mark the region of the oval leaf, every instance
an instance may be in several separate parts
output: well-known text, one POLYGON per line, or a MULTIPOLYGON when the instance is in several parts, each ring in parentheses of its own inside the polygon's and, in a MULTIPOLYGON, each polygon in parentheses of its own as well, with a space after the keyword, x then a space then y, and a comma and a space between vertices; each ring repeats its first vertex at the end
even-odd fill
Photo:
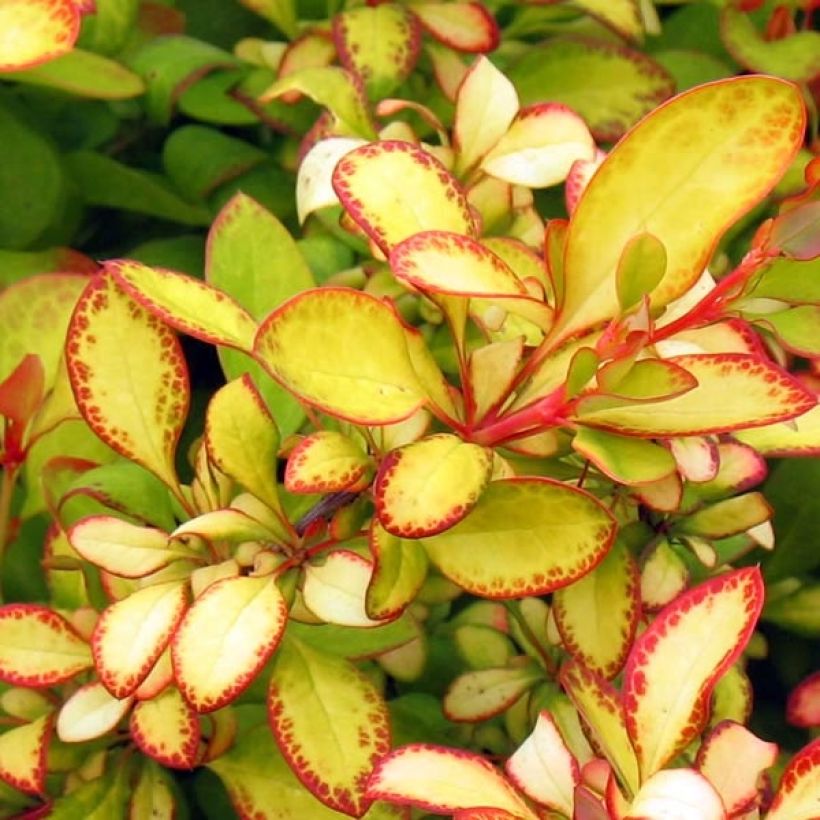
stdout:
POLYGON ((67 743, 78 743, 98 738, 114 729, 127 712, 133 698, 115 699, 100 682, 93 682, 80 687, 63 705, 58 715, 56 726, 58 738, 67 743))
POLYGON ((307 436, 290 452, 285 472, 284 481, 286 489, 293 493, 319 493, 338 492, 359 485, 368 473, 372 461, 360 445, 350 437, 335 431, 318 431, 307 436))
POLYGON ((11 684, 35 687, 48 686, 65 681, 92 665, 91 651, 87 644, 75 631, 63 617, 43 606, 32 604, 10 604, 0 608, 0 679, 11 684))
POLYGON ((0 7, 0 30, 3 34, 2 43, 2 57, 0 61, 0 71, 14 71, 37 65, 67 53, 71 50, 78 36, 80 27, 80 10, 75 0, 6 0, 0 7))
POLYGON ((424 540, 429 557, 447 577, 469 592, 491 598, 505 598, 544 594, 572 582, 590 571, 606 555, 615 533, 615 524, 608 511, 591 495, 551 480, 540 478, 519 478, 492 482, 468 516, 449 530, 424 540))
POLYGON ((180 344, 173 332, 119 290, 111 276, 100 274, 91 281, 77 305, 69 327, 66 343, 66 356, 71 383, 79 409, 94 432, 121 455, 146 467, 171 488, 178 486, 174 464, 175 448, 186 417, 189 399, 188 375, 180 344))
POLYGON ((465 442, 456 436, 448 434, 439 434, 421 440, 389 453, 382 461, 373 489, 379 523, 390 533, 405 538, 419 538, 436 534, 448 529, 468 515, 473 508, 490 479, 492 468, 492 452, 478 445, 465 442))
POLYGON ((322 653, 297 640, 284 641, 277 655, 269 691, 269 719, 279 747, 296 775, 319 800, 338 811, 358 817, 364 814, 370 802, 365 792, 365 784, 375 762, 389 751, 390 734, 386 704, 374 684, 347 660, 322 653))
POLYGON ((820 739, 815 739, 794 756, 783 773, 777 793, 766 816, 767 820, 795 820, 795 818, 811 818, 817 814, 817 796, 820 792, 820 739))
POLYGON ((54 724, 54 714, 46 714, 29 723, 9 729, 0 736, 0 778, 14 788, 27 793, 44 794, 45 784, 48 746, 54 724))
POLYGON ((679 597, 664 609, 634 644, 624 674, 623 701, 625 705, 627 727, 634 744, 643 778, 648 778, 697 736, 708 715, 708 700, 718 679, 734 662, 743 650, 751 635, 763 605, 763 586, 759 569, 749 568, 726 573, 703 583, 679 597))
POLYGON ((676 769, 657 772, 644 784, 628 810, 628 818, 659 818, 674 817, 680 820, 725 820, 726 814, 723 804, 716 790, 705 777, 692 769, 676 769))
POLYGON ((448 719, 457 722, 476 722, 490 719, 509 708, 542 678, 542 671, 534 665, 523 668, 484 669, 467 672, 456 678, 447 689, 442 704, 443 712, 448 719))
POLYGON ((136 705, 132 713, 129 728, 134 743, 142 752, 165 766, 172 768, 189 769, 195 766, 201 733, 198 716, 182 697, 178 689, 170 687, 151 700, 143 700, 136 705))
POLYGON ((449 3, 413 3, 410 8, 419 18, 425 29, 435 38, 451 48, 464 52, 489 52, 497 47, 499 40, 499 30, 494 18, 484 6, 477 2, 451 2, 449 3))
POLYGON ((369 534, 369 544, 374 563, 372 575, 366 592, 365 605, 367 616, 376 619, 396 618, 414 600, 427 575, 428 561, 423 547, 418 541, 401 539, 387 532, 374 517, 369 534))
POLYGON ((177 683, 186 700, 199 712, 213 711, 232 701, 248 686, 276 648, 287 621, 287 606, 275 582, 269 577, 239 577, 221 580, 209 587, 187 612, 172 640, 172 657, 177 683))

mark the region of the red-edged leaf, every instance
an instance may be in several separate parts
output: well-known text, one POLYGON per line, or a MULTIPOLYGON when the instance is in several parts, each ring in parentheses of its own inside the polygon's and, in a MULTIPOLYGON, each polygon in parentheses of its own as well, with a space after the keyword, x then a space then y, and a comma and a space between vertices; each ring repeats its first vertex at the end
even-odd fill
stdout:
POLYGON ((55 715, 51 713, 42 716, 29 723, 8 730, 0 736, 0 778, 14 788, 24 792, 45 795, 46 762, 49 743, 54 725, 55 715))
POLYGON ((818 794, 820 794, 820 739, 815 739, 794 756, 783 773, 778 790, 766 816, 767 820, 810 820, 818 815, 818 794))
POLYGON ((374 765, 390 749, 390 733, 386 705, 373 683, 347 660, 322 653, 292 638, 284 642, 277 653, 269 691, 269 717, 278 745, 296 775, 316 797, 331 808, 360 818, 371 804, 365 792, 366 780, 374 765))
POLYGON ((563 484, 542 478, 515 478, 491 482, 469 515, 450 529, 424 540, 429 557, 447 577, 469 592, 490 598, 506 598, 545 593, 570 583, 588 572, 603 559, 614 538, 615 525, 608 511, 592 496, 563 484))
POLYGON ((11 684, 35 687, 48 686, 65 681, 92 665, 91 651, 87 644, 63 617, 46 607, 34 604, 10 604, 0 608, 0 679, 11 684))
POLYGON ((172 657, 177 684, 188 702, 199 712, 209 712, 220 708, 234 699, 250 684, 277 646, 287 621, 287 607, 279 589, 270 577, 238 577, 222 580, 212 585, 198 598, 185 615, 172 640, 172 657))
POLYGON ((626 723, 638 756, 642 776, 647 779, 697 736, 707 719, 709 698, 718 679, 734 662, 743 650, 751 635, 763 605, 763 586, 759 568, 747 568, 724 574, 703 583, 679 597, 664 609, 634 644, 624 674, 623 699, 626 709, 626 723))
POLYGON ((732 816, 752 807, 758 794, 759 779, 764 770, 774 765, 777 759, 778 749, 777 744, 763 741, 739 723, 724 720, 713 729, 698 750, 695 768, 713 785, 720 796, 728 814, 732 816))
POLYGON ((675 769, 657 772, 645 782, 640 791, 626 812, 625 820, 659 820, 673 817, 682 820, 726 820, 726 813, 719 794, 704 776, 692 769, 675 769))
POLYGON ((333 187, 347 211, 384 253, 388 254, 394 245, 412 235, 427 230, 441 230, 470 235, 474 234, 473 221, 466 197, 458 183, 437 159, 422 149, 410 143, 392 140, 387 140, 362 146, 346 154, 338 163, 333 174, 333 187), (422 198, 426 204, 423 210, 415 207, 422 198))
POLYGON ((490 479, 492 464, 492 452, 478 445, 465 442, 453 435, 439 433, 389 453, 382 461, 373 488, 377 513, 380 524, 389 532, 403 538, 418 538, 433 535, 448 529, 463 519, 474 507, 490 479))
POLYGON ((736 437, 744 443, 751 446, 762 455, 775 457, 811 455, 820 455, 820 404, 787 423, 777 423, 748 430, 738 431, 736 437))
POLYGON ((575 786, 580 782, 581 772, 577 761, 567 747, 553 718, 548 711, 540 711, 536 724, 532 732, 506 763, 506 771, 513 783, 535 802, 568 816, 573 816, 575 786))
POLYGON ((443 712, 448 719, 457 722, 476 722, 490 719, 511 707, 519 697, 534 686, 544 675, 538 666, 532 664, 524 667, 483 669, 466 672, 455 679, 448 688, 442 703, 443 712))
POLYGON ((802 727, 813 727, 820 726, 820 670, 804 679, 790 692, 786 709, 787 720, 794 725, 802 727))
POLYGON ((5 0, 0 6, 0 30, 3 34, 0 56, 0 72, 26 69, 54 59, 71 51, 79 33, 80 25, 80 10, 74 0, 5 0))
POLYGON ((368 783, 367 792, 370 797, 411 806, 441 814, 448 814, 463 810, 484 808, 508 811, 513 817, 532 820, 536 817, 501 773, 480 756, 466 751, 419 743, 415 743, 394 750, 380 760, 368 783))
POLYGON ((284 479, 286 489, 293 493, 321 493, 336 492, 360 486, 363 479, 370 474, 371 460, 360 444, 350 437, 335 431, 318 431, 305 437, 289 454, 284 479))
MULTIPOLYGON (((45 383, 45 376, 42 362, 37 354, 27 354, 9 376, 0 383, 0 415, 5 416, 17 429, 17 444, 19 447, 24 429, 39 406, 43 398, 45 383)), ((9 430, 5 436, 8 443, 9 430)))
POLYGON ((643 606, 650 610, 657 610, 668 604, 687 587, 689 579, 689 573, 685 563, 670 546, 667 540, 661 539, 644 563, 641 575, 641 601, 643 606))
POLYGON ((368 616, 375 619, 391 619, 397 617, 415 598, 427 575, 428 561, 423 547, 418 541, 401 539, 389 533, 379 523, 374 517, 369 532, 369 544, 374 564, 371 578, 366 592, 365 607, 368 616))
POLYGON ((185 333, 212 344, 226 345, 247 351, 251 349, 257 326, 250 314, 227 294, 198 279, 169 270, 151 267, 131 260, 106 261, 105 269, 134 300, 166 323, 185 333))
POLYGON ((565 186, 565 200, 567 212, 572 215, 583 193, 592 177, 602 163, 606 156, 605 152, 597 149, 592 160, 576 160, 572 165, 567 176, 565 186))
POLYGON ((95 662, 101 681, 111 694, 120 699, 132 695, 149 673, 165 648, 184 613, 187 600, 186 586, 180 582, 174 581, 144 588, 107 608, 97 622, 92 639, 92 648, 95 662))
POLYGON ((430 34, 445 45, 462 52, 489 52, 497 47, 499 40, 499 29, 494 19, 484 6, 479 3, 450 2, 448 3, 413 3, 410 7, 430 34))
POLYGON ((89 283, 74 311, 66 343, 66 354, 70 379, 78 406, 89 425, 99 437, 120 454, 153 472, 172 489, 178 486, 174 464, 175 447, 187 414, 189 395, 188 374, 180 345, 174 333, 118 289, 112 277, 100 273, 89 283))
POLYGON ((201 732, 199 719, 196 713, 184 700, 178 689, 170 686, 153 699, 140 701, 133 710, 130 721, 130 732, 135 745, 146 754, 165 766, 172 768, 185 769, 193 768, 196 762, 201 732))
POLYGON ((638 570, 630 551, 618 540, 599 565, 589 573, 574 583, 555 591, 552 611, 566 649, 591 669, 608 678, 614 677, 622 667, 632 642, 641 612, 638 570))
POLYGON ((147 700, 155 697, 174 681, 174 673, 171 658, 170 648, 166 648, 162 653, 151 670, 134 693, 135 697, 140 700, 147 700))
POLYGON ((57 717, 56 729, 58 737, 63 741, 69 743, 77 743, 98 738, 114 729, 130 708, 132 698, 115 699, 100 682, 93 682, 84 685, 74 692, 63 705, 57 717))

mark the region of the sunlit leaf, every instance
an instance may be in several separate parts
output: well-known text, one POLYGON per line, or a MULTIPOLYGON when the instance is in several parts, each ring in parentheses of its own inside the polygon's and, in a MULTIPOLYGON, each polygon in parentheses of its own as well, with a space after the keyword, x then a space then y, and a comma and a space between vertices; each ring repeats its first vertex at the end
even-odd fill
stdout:
POLYGON ((587 458, 607 476, 619 482, 629 485, 648 483, 659 480, 673 472, 675 468, 675 461, 668 450, 657 444, 633 437, 617 435, 581 426, 572 442, 573 449, 587 458))
POLYGON ((278 744, 297 777, 322 802, 342 812, 356 816, 364 814, 370 801, 365 793, 366 779, 375 764, 390 748, 390 733, 386 706, 374 684, 348 661, 320 652, 296 640, 288 639, 280 647, 273 670, 269 692, 269 719, 278 744))
POLYGON ((45 794, 46 760, 48 745, 54 725, 54 714, 46 714, 28 723, 9 729, 0 736, 0 778, 15 788, 26 793, 45 794))
POLYGON ((638 0, 577 0, 577 5, 615 31, 619 34, 633 40, 641 40, 643 33, 643 25, 641 17, 640 5, 638 0))
POLYGON ((341 433, 327 430, 315 432, 305 437, 289 454, 284 479, 286 488, 289 492, 304 493, 321 493, 342 491, 357 486, 369 472, 371 460, 359 443, 341 433))
POLYGON ((448 3, 411 3, 410 8, 419 18, 424 28, 438 40, 448 46, 459 51, 470 52, 489 52, 497 47, 499 39, 499 29, 494 19, 483 4, 475 2, 452 2, 448 3))
POLYGON ((232 701, 248 686, 276 648, 287 621, 287 606, 274 580, 269 577, 237 577, 220 581, 209 587, 188 610, 172 640, 172 656, 177 683, 186 700, 199 712, 213 711, 232 701))
POLYGON ((386 531, 375 517, 370 527, 369 542, 374 564, 365 599, 365 608, 368 616, 375 619, 394 618, 404 610, 415 598, 427 575, 428 562, 425 550, 418 541, 399 538, 386 531))
POLYGON ((642 776, 647 779, 696 736, 708 717, 708 701, 716 681, 745 648, 762 608, 763 588, 759 569, 749 568, 726 573, 703 583, 680 596, 665 608, 633 645, 624 675, 623 699, 626 709, 626 724, 637 753, 642 776))
POLYGON ((804 125, 803 104, 793 86, 777 78, 741 77, 695 88, 656 110, 612 150, 587 187, 570 221, 565 260, 566 290, 554 334, 560 338, 618 314, 615 269, 625 245, 637 232, 651 232, 667 249, 667 272, 651 296, 654 307, 662 306, 684 293, 699 277, 723 232, 770 191, 789 165, 801 143, 804 125), (613 197, 630 202, 630 208, 612 208, 613 197), (685 150, 690 164, 679 162, 680 152, 685 150), (685 217, 689 213, 697 214, 697 220, 685 217), (675 134, 677 142, 670 142, 670 134, 675 134))
POLYGON ((820 792, 820 739, 815 739, 796 754, 789 763, 782 775, 779 788, 766 816, 768 820, 810 820, 817 812, 817 796, 820 792))
POLYGON ((633 237, 626 244, 617 265, 616 274, 616 287, 619 304, 624 311, 636 306, 644 296, 652 292, 662 280, 666 272, 667 259, 665 246, 652 233, 642 232, 633 237))
POLYGON ((191 707, 185 702, 178 690, 174 687, 169 687, 152 699, 140 701, 135 707, 131 716, 129 727, 135 745, 144 753, 162 764, 171 768, 189 769, 195 766, 201 732, 198 717, 191 707))
POLYGON ((468 516, 448 530, 423 541, 430 558, 446 576, 466 590, 484 597, 505 598, 545 593, 570 583, 588 572, 601 561, 611 545, 615 527, 608 511, 592 496, 563 484, 540 478, 518 478, 492 482, 468 516))
POLYGON ((78 743, 99 737, 114 729, 130 708, 132 698, 115 699, 100 682, 92 682, 84 685, 78 689, 66 700, 57 716, 56 731, 60 740, 69 743, 78 743))
POLYGON ((14 71, 30 67, 53 59, 69 52, 78 36, 80 24, 80 12, 74 0, 6 0, 0 7, 0 31, 2 35, 0 42, 0 71, 14 71))

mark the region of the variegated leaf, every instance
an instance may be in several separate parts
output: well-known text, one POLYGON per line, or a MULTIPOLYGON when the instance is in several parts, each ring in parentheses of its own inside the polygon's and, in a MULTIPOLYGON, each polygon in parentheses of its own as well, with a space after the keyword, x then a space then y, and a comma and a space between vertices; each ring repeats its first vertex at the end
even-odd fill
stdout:
POLYGON ((789 763, 782 775, 779 788, 766 816, 767 820, 809 820, 817 816, 820 790, 820 739, 815 739, 796 754, 789 763))
POLYGON ((63 705, 57 717, 56 729, 59 739, 68 743, 77 743, 98 738, 115 728, 131 706, 132 698, 115 699, 100 682, 93 682, 84 685, 75 691, 63 705))
POLYGON ((196 763, 201 733, 199 718, 196 713, 185 701, 177 688, 169 687, 154 698, 138 702, 132 713, 129 728, 134 743, 142 752, 163 765, 172 768, 191 769, 196 763))
POLYGON ((4 32, 0 62, 0 72, 13 71, 30 68, 66 54, 72 49, 80 30, 80 6, 73 0, 8 0, 0 6, 0 31, 4 32))
POLYGON ((378 519, 374 517, 369 532, 369 545, 373 560, 373 569, 365 599, 366 614, 373 619, 391 619, 397 617, 415 598, 427 575, 428 561, 423 546, 417 541, 398 538, 385 530, 379 523, 378 519))
POLYGON ((368 482, 371 474, 371 459, 359 443, 349 436, 330 430, 321 430, 307 436, 289 453, 284 479, 286 489, 293 493, 327 493, 359 488, 368 482))
POLYGON ((438 40, 453 49, 465 52, 489 52, 497 47, 499 40, 499 31, 496 22, 485 6, 477 2, 457 2, 439 3, 427 2, 425 3, 413 3, 409 6, 419 18, 425 29, 438 40))
POLYGON ((542 679, 542 671, 534 664, 516 667, 480 669, 467 672, 456 678, 447 689, 442 702, 442 709, 447 718, 456 722, 477 722, 490 719, 511 707, 515 701, 542 679))
POLYGON ((10 729, 0 735, 0 778, 14 788, 24 792, 42 795, 45 794, 47 758, 48 748, 54 724, 54 715, 50 712, 30 722, 10 729))

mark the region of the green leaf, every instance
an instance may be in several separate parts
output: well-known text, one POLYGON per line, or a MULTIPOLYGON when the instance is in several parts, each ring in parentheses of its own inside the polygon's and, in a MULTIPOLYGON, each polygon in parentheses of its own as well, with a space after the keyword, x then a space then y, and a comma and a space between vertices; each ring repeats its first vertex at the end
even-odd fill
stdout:
POLYGON ((606 554, 614 537, 615 525, 608 512, 596 499, 584 492, 548 479, 536 478, 518 478, 492 482, 468 516, 449 530, 423 541, 429 557, 447 577, 469 592, 490 598, 507 598, 546 593, 570 583, 589 572, 606 554))
POLYGON ((142 78, 119 63, 83 49, 75 48, 71 52, 46 63, 22 71, 3 73, 4 78, 32 85, 45 86, 85 98, 108 100, 121 100, 134 98, 144 93, 145 87, 142 78))
POLYGON ((651 56, 674 78, 676 90, 682 92, 699 85, 732 76, 733 72, 731 65, 715 56, 692 49, 671 49, 653 52, 651 56))
POLYGON ((318 651, 292 638, 284 641, 277 654, 273 669, 269 693, 269 717, 277 743, 297 776, 317 798, 332 808, 354 816, 362 816, 369 804, 363 787, 375 761, 390 750, 390 738, 387 708, 380 694, 371 681, 348 661, 318 651))
POLYGON ((638 233, 650 232, 667 248, 667 273, 651 295, 653 307, 662 307, 688 290, 698 280, 723 232, 770 191, 793 159, 802 142, 804 114, 802 101, 794 86, 776 78, 740 77, 692 89, 646 117, 606 158, 585 190, 570 221, 565 252, 565 291, 553 333, 558 340, 619 314, 615 270, 627 243, 638 233), (685 151, 689 163, 681 163, 679 151, 670 146, 669 133, 686 136, 680 151, 685 151), (630 202, 629 208, 612 209, 613 198, 630 202), (656 181, 664 180, 660 191, 656 181))
POLYGON ((179 492, 174 464, 176 444, 186 417, 189 397, 188 376, 179 342, 171 330, 157 321, 117 288, 112 276, 100 275, 91 281, 76 308, 68 334, 67 359, 69 373, 79 408, 94 431, 117 452, 149 469, 173 490, 179 492))
POLYGON ((804 261, 788 259, 775 259, 763 270, 749 294, 749 298, 769 298, 797 304, 820 304, 820 258, 804 261))
POLYGON ((260 328, 255 345, 255 355, 282 384, 302 399, 334 415, 361 424, 386 424, 407 418, 425 402, 425 395, 409 357, 403 326, 391 307, 380 300, 361 292, 339 288, 325 288, 308 291, 293 298, 270 315, 260 328))
POLYGON ((820 325, 820 305, 802 305, 774 313, 767 313, 759 322, 765 326, 771 326, 776 336, 785 348, 806 358, 815 358, 820 356, 820 339, 817 330, 820 325))
POLYGON ((94 12, 85 23, 82 34, 82 43, 96 52, 112 55, 117 53, 125 46, 138 22, 139 0, 95 0, 94 12))
POLYGON ((372 7, 358 7, 337 15, 333 18, 333 32, 342 65, 363 79, 370 99, 381 100, 391 95, 412 70, 418 57, 420 45, 420 34, 416 18, 406 9, 399 5, 385 4, 372 7))
POLYGON ((125 817, 127 802, 131 793, 127 768, 119 759, 101 776, 81 784, 72 792, 55 800, 50 809, 49 816, 55 820, 109 820, 114 817, 125 817))
POLYGON ((666 249, 662 242, 651 233, 644 232, 635 235, 625 246, 617 265, 616 274, 616 285, 618 301, 622 310, 626 311, 636 306, 644 296, 650 294, 663 279, 667 268, 667 258, 666 249))
POLYGON ((508 69, 507 74, 517 89, 522 105, 548 101, 563 103, 583 117, 598 141, 614 142, 641 118, 674 92, 674 81, 661 66, 647 56, 618 45, 590 39, 564 37, 552 39, 527 52, 508 69))
POLYGON ((675 471, 676 467, 675 459, 667 449, 655 443, 633 437, 622 436, 581 426, 572 442, 572 448, 588 459, 607 476, 615 481, 629 485, 648 483, 662 479, 675 471))
POLYGON ((134 787, 129 809, 132 817, 150 817, 154 820, 172 820, 176 816, 176 807, 171 776, 151 758, 145 757, 139 777, 134 787))
POLYGON ((271 22, 290 39, 294 38, 298 31, 296 9, 294 0, 238 0, 245 6, 271 22))
POLYGON ((421 633, 418 625, 408 612, 396 619, 384 625, 365 628, 341 626, 331 624, 309 625, 291 621, 288 626, 288 634, 320 651, 352 659, 370 658, 404 645, 419 637, 421 633))
POLYGON ((638 0, 576 0, 576 4, 589 14, 617 32, 621 36, 637 41, 643 40, 643 23, 638 0))

